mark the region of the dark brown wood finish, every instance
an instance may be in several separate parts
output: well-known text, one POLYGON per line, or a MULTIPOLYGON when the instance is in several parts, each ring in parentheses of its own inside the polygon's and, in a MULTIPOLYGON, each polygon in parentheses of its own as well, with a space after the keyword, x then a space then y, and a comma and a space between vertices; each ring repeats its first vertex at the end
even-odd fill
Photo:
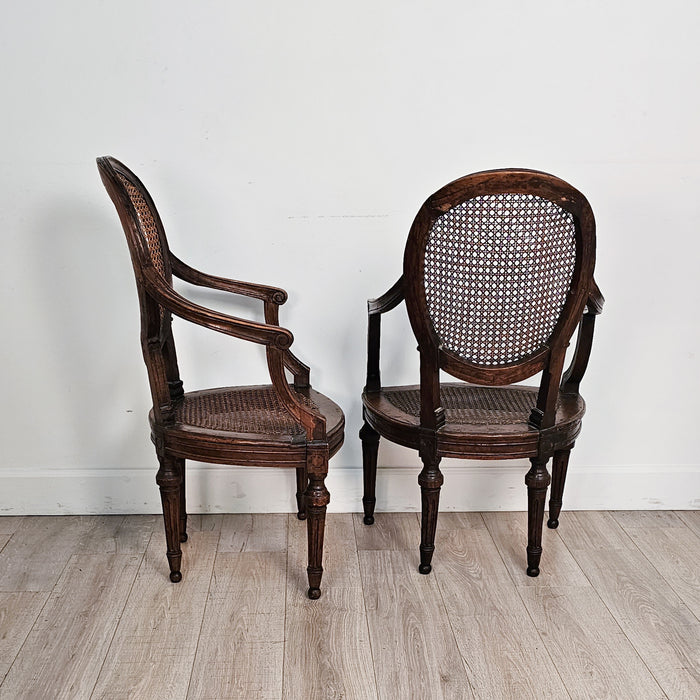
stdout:
POLYGON ((595 258, 595 222, 589 203, 581 193, 557 177, 536 171, 520 169, 480 172, 452 182, 427 199, 414 220, 406 245, 403 275, 385 295, 369 302, 367 382, 363 394, 363 411, 364 523, 374 523, 377 456, 380 436, 418 451, 424 466, 418 478, 422 495, 420 572, 431 571, 440 492, 444 477, 439 467, 442 456, 494 460, 528 458, 532 465, 525 478, 528 494, 527 574, 538 576, 544 506, 550 479, 546 463, 554 456, 549 528, 557 527, 570 451, 579 433, 586 406, 578 390, 589 360, 596 314, 601 312, 604 300, 593 278, 595 258), (382 388, 380 373, 380 316, 405 300, 420 355, 420 385, 382 388), (578 341, 570 367, 563 373, 566 349, 578 325, 578 341), (541 372, 539 388, 516 384, 541 372), (463 381, 459 383, 440 383, 441 369, 463 381))
POLYGON ((287 301, 287 293, 280 288, 218 277, 195 270, 170 252, 161 219, 147 190, 132 171, 112 157, 97 158, 100 176, 117 210, 129 245, 141 309, 141 340, 154 405, 150 415, 151 433, 160 466, 156 478, 161 494, 171 581, 181 581, 181 543, 186 542, 185 465, 186 459, 223 464, 295 468, 296 472, 298 518, 307 520, 309 598, 320 597, 325 512, 330 497, 325 485, 329 459, 339 450, 344 438, 344 416, 339 406, 310 387, 309 368, 291 352, 292 333, 279 325, 279 306, 287 301), (271 385, 221 388, 185 393, 178 368, 171 324, 172 315, 233 337, 265 345, 271 385), (195 285, 260 299, 264 306, 264 323, 238 318, 197 305, 176 292, 172 285, 173 276, 195 285), (293 373, 293 384, 288 383, 284 369, 293 373))

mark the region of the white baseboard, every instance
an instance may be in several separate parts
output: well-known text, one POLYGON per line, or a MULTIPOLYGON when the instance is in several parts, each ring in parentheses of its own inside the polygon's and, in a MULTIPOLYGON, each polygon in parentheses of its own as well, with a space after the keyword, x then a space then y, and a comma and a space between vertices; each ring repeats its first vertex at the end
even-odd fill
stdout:
MULTIPOLYGON (((0 470, 0 515, 51 514, 128 514, 160 512, 161 507, 154 469, 108 469, 76 470, 45 469, 41 470, 0 470)), ((585 467, 570 468, 564 496, 564 510, 700 509, 700 465, 674 466, 635 466, 585 467)), ((293 471, 191 464, 188 468, 187 494, 188 512, 292 512, 295 508, 293 471)), ((444 467, 445 480, 440 503, 441 510, 468 511, 525 510, 527 506, 524 478, 527 465, 498 465, 483 463, 444 467)), ((388 467, 379 469, 377 484, 377 511, 416 511, 420 509, 420 492, 417 483, 418 468, 388 467)), ((361 512, 362 473, 360 468, 334 468, 332 464, 327 483, 331 495, 330 512, 361 512)))

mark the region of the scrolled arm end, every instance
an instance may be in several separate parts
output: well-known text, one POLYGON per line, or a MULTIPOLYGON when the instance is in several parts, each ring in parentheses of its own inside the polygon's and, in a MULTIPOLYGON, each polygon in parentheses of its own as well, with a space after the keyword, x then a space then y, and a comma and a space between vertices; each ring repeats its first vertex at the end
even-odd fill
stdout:
POLYGON ((273 335, 270 345, 281 350, 286 350, 290 348, 293 342, 293 336, 291 332, 285 329, 281 329, 273 335))
POLYGON ((278 290, 273 292, 270 298, 271 302, 279 306, 284 304, 288 299, 288 295, 286 291, 282 290, 278 290))

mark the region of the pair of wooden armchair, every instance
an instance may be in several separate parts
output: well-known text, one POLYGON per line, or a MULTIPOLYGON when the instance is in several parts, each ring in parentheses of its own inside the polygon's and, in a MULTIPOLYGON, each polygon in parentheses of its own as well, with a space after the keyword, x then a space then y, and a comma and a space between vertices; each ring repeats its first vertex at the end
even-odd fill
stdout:
MULTIPOLYGON (((528 491, 527 575, 539 574, 544 503, 550 477, 545 465, 553 457, 553 478, 548 526, 557 527, 570 450, 580 430, 585 405, 578 391, 589 357, 595 317, 604 302, 594 280, 595 227, 590 205, 578 191, 553 176, 525 169, 475 173, 447 185, 425 201, 412 226, 405 251, 403 275, 385 295, 369 303, 367 380, 363 396, 364 523, 374 523, 376 467, 380 436, 417 450, 424 465, 418 479, 423 497, 419 571, 430 573, 442 476, 439 466, 442 457, 493 459, 530 458, 532 466, 525 478, 528 491), (420 355, 420 385, 406 387, 381 387, 379 364, 381 315, 405 301, 420 355), (578 340, 571 366, 563 373, 567 346, 578 325, 578 340), (540 386, 528 387, 515 384, 541 373, 540 386), (441 369, 462 382, 441 383, 441 369)), ((296 468, 298 518, 307 520, 309 598, 320 597, 325 511, 330 498, 324 482, 330 458, 339 450, 344 438, 344 414, 335 403, 310 387, 309 369, 289 350, 294 336, 279 324, 278 310, 288 297, 283 289, 211 276, 189 267, 170 251, 161 220, 149 194, 135 174, 113 157, 98 158, 100 176, 118 212, 128 243, 136 278, 141 314, 141 342, 152 394, 151 433, 160 466, 156 479, 160 487, 171 581, 181 581, 181 543, 186 542, 185 465, 186 459, 227 464, 296 468), (172 315, 231 336, 265 346, 271 385, 232 387, 185 393, 179 373, 171 325, 172 315), (173 289, 173 276, 196 285, 262 300, 265 323, 236 318, 193 303, 173 289)))

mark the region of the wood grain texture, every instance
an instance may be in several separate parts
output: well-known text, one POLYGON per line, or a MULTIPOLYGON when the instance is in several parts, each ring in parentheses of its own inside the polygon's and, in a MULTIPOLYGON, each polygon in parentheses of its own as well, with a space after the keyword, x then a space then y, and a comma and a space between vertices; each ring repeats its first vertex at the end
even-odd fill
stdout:
POLYGON ((0 553, 4 549, 5 545, 9 542, 12 536, 12 534, 6 533, 0 533, 0 553))
POLYGON ((685 526, 684 522, 672 513, 668 514, 674 517, 655 521, 655 525, 650 524, 647 517, 630 512, 623 514, 614 514, 615 519, 623 528, 627 534, 693 613, 700 621, 700 566, 698 562, 697 548, 700 542, 697 535, 685 526))
POLYGON ((403 551, 376 551, 368 550, 359 552, 361 570, 374 667, 379 697, 388 700, 399 698, 468 698, 473 697, 465 667, 437 586, 436 577, 420 575, 417 570, 416 552, 403 551))
POLYGON ((14 661, 44 605, 49 596, 47 592, 0 592, 0 685, 14 661))
POLYGON ((257 515, 240 513, 241 514, 227 514, 223 516, 218 552, 264 552, 287 551, 287 514, 282 513, 257 515))
POLYGON ((679 511, 675 512, 678 518, 700 538, 700 510, 695 511, 679 511))
POLYGON ((188 532, 202 531, 219 532, 221 531, 224 515, 220 513, 205 513, 203 514, 189 514, 187 524, 188 532))
POLYGON ((41 516, 22 519, 11 539, 0 553, 0 591, 51 591, 58 580, 71 555, 79 548, 81 539, 94 524, 90 518, 78 516, 41 516))
POLYGON ((164 547, 162 535, 152 537, 98 679, 92 698, 129 699, 136 697, 165 697, 174 699, 186 697, 211 578, 219 533, 194 533, 182 550, 187 569, 181 582, 173 585, 167 577, 167 563, 162 555, 164 547))
POLYGON ((25 516, 0 516, 0 534, 10 534, 14 533, 19 526, 23 520, 25 516))
POLYGON ((385 514, 379 513, 376 517, 373 525, 364 525, 361 514, 354 514, 353 517, 358 550, 413 550, 417 551, 420 540, 420 513, 397 513, 385 514))
POLYGON ((321 598, 312 602, 307 599, 304 592, 302 575, 306 552, 306 528, 293 516, 289 516, 289 550, 283 698, 293 700, 298 698, 370 700, 377 697, 372 664, 371 648, 368 632, 351 514, 328 514, 324 552, 324 588, 321 598))
POLYGON ((566 690, 501 559, 487 529, 448 529, 442 533, 440 563, 432 574, 436 579, 475 697, 487 700, 494 698, 566 698, 566 690))
MULTIPOLYGON (((189 698, 219 700, 236 698, 256 700, 279 699, 282 693, 282 684, 287 556, 285 552, 267 552, 221 553, 217 555, 208 597, 188 694, 189 698)), ((275 516, 259 516, 262 521, 275 516)))
POLYGON ((141 557, 137 555, 81 554, 72 557, 27 638, 18 656, 0 687, 0 698, 86 698, 90 696, 137 571, 141 557))
POLYGON ((601 699, 618 700, 622 698, 655 700, 666 697, 646 666, 595 591, 589 587, 531 587, 520 587, 518 591, 571 698, 596 700, 601 699))
POLYGON ((542 536, 544 552, 542 556, 543 567, 538 578, 527 577, 525 570, 524 554, 527 541, 527 513, 511 513, 495 512, 483 514, 484 520, 500 554, 516 586, 573 585, 588 585, 586 577, 558 535, 558 531, 545 528, 542 536))
POLYGON ((162 517, 154 515, 134 515, 130 516, 116 515, 108 516, 95 516, 86 523, 86 528, 80 539, 77 548, 82 553, 94 553, 143 554, 147 548, 154 530, 159 530, 162 526, 162 517))
MULTIPOLYGON (((635 547, 615 549, 599 549, 594 546, 576 549, 569 540, 568 529, 560 533, 592 585, 665 693, 672 698, 698 698, 700 694, 700 623, 647 558, 635 547)), ((610 517, 611 528, 618 528, 617 535, 622 541, 626 536, 614 519, 610 517)), ((586 528, 586 514, 579 514, 578 528, 586 528)))

